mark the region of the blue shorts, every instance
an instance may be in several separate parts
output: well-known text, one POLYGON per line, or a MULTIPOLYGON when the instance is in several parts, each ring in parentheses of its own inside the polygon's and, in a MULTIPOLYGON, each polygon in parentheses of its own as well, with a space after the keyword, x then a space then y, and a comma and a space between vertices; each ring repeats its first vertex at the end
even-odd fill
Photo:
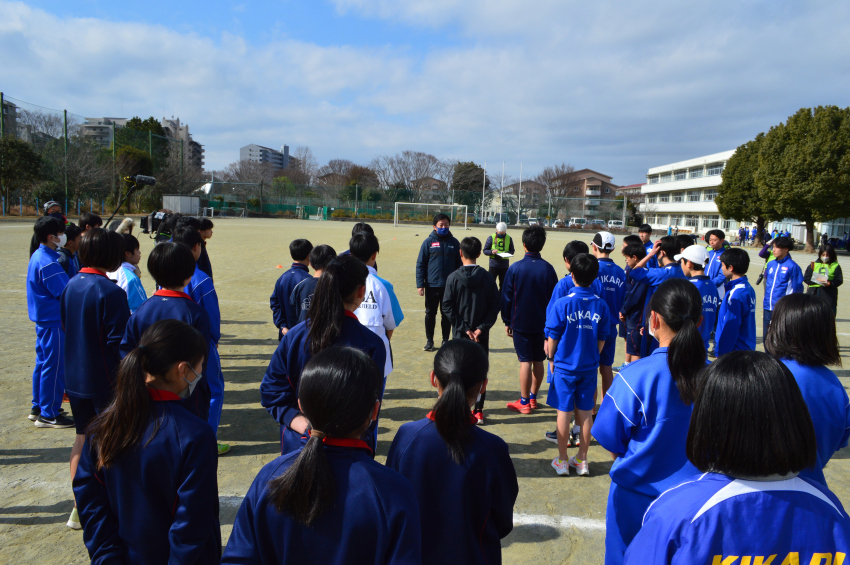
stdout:
POLYGON ((552 407, 562 412, 571 412, 576 406, 579 410, 588 411, 594 409, 594 396, 597 386, 597 372, 595 371, 579 374, 568 374, 560 372, 556 369, 553 381, 549 388, 549 392, 547 396, 547 404, 552 407))
POLYGON ((625 338, 626 346, 626 353, 630 355, 640 356, 641 342, 642 337, 640 333, 640 328, 635 328, 627 329, 625 338))
POLYGON ((543 348, 546 338, 543 332, 537 333, 528 333, 513 331, 513 339, 515 350, 520 362, 542 362, 547 358, 543 348))
POLYGON ((613 325, 600 354, 600 366, 607 366, 609 367, 613 365, 616 349, 617 333, 613 325))

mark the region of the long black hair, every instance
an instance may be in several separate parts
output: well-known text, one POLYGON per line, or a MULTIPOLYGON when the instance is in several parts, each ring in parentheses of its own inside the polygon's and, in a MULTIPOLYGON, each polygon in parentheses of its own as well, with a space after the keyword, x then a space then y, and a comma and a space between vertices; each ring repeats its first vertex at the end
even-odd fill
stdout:
POLYGON ((447 446, 450 455, 456 463, 463 464, 466 454, 466 446, 473 437, 471 422, 471 413, 467 394, 472 390, 478 388, 487 377, 489 366, 488 357, 481 346, 472 341, 457 338, 448 342, 439 349, 434 360, 434 373, 444 391, 433 407, 433 417, 437 430, 447 446))
POLYGON ((703 340, 698 330, 697 325, 702 315, 702 298, 695 285, 686 279, 669 279, 660 285, 651 298, 649 308, 662 318, 667 325, 676 334, 669 345, 667 353, 667 363, 682 400, 686 405, 694 402, 697 379, 696 375, 706 364, 706 352, 703 340))
POLYGON ((700 385, 689 425, 686 448, 687 457, 700 471, 721 473, 737 477, 783 475, 812 467, 816 462, 816 439, 813 425, 806 403, 792 374, 784 364, 767 354, 754 351, 735 351, 722 356, 700 373, 700 385))
POLYGON ((310 353, 314 355, 334 344, 341 332, 346 302, 351 302, 359 287, 364 286, 368 275, 368 269, 360 260, 351 255, 343 255, 329 262, 318 281, 308 313, 309 325, 308 339, 310 344, 310 353))
POLYGON ((298 396, 303 413, 309 420, 312 427, 310 439, 288 469, 281 475, 271 480, 268 485, 269 499, 278 511, 287 513, 298 522, 309 526, 322 514, 333 506, 336 490, 332 473, 325 451, 322 446, 323 436, 345 438, 363 429, 379 397, 383 381, 382 374, 373 360, 363 352, 349 347, 331 347, 316 354, 305 366, 299 383, 298 396))
MULTIPOLYGON (((86 432, 97 456, 97 468, 107 467, 122 453, 139 444, 150 422, 151 412, 151 402, 145 383, 147 373, 161 378, 177 364, 184 361, 194 367, 205 358, 208 348, 207 342, 199 332, 184 322, 172 319, 155 322, 143 333, 138 346, 120 362, 115 385, 115 397, 112 403, 92 421, 86 432)), ((155 429, 148 441, 156 434, 155 429)))

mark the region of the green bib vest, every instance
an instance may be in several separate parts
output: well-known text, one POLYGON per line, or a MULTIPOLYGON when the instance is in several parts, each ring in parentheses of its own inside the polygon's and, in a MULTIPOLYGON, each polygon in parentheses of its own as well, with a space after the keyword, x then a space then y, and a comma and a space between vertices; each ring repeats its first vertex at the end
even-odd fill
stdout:
POLYGON ((492 236, 492 249, 497 253, 508 253, 510 248, 511 239, 509 235, 506 233, 503 239, 498 238, 496 232, 492 236))
MULTIPOLYGON (((818 262, 814 262, 812 266, 813 268, 813 275, 816 274, 827 275, 829 281, 833 280, 835 275, 835 271, 838 266, 838 262, 837 261, 826 264, 818 262)), ((816 284, 811 284, 809 288, 816 288, 822 285, 816 284)))

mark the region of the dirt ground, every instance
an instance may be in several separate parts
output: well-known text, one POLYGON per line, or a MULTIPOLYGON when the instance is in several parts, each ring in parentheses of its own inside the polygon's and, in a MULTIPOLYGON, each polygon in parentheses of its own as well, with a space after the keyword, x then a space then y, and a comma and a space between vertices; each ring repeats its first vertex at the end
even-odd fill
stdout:
MULTIPOLYGON (((268 302, 275 281, 289 264, 288 242, 302 236, 340 251, 346 249, 352 223, 259 219, 218 219, 208 247, 222 312, 222 337, 220 348, 226 386, 220 441, 232 444, 231 452, 219 458, 219 485, 223 542, 228 538, 239 503, 260 467, 279 455, 278 426, 259 404, 259 384, 277 341, 268 302)), ((32 222, 0 221, 0 432, 0 563, 88 563, 81 533, 64 526, 72 506, 68 461, 74 430, 37 429, 27 418, 30 406, 35 332, 26 310, 25 277, 32 222)), ((557 453, 556 446, 543 440, 544 431, 554 429, 555 411, 546 406, 528 417, 507 411, 504 404, 518 397, 518 361, 499 321, 491 337, 491 368, 485 412, 487 430, 504 438, 509 445, 520 483, 513 531, 503 542, 504 563, 526 563, 530 554, 540 563, 602 563, 604 550, 604 515, 609 484, 610 455, 594 443, 589 451, 591 477, 557 477, 548 464, 557 453)), ((393 282, 406 317, 392 338, 396 368, 389 378, 383 406, 377 460, 383 461, 396 430, 403 423, 423 417, 436 398, 427 380, 434 353, 424 353, 424 300, 416 293, 414 270, 419 246, 431 227, 374 224, 381 246, 378 262, 381 276, 393 282)), ((824 471, 831 490, 850 508, 850 450, 838 453, 824 471)), ((562 247, 572 239, 590 241, 591 235, 551 231, 543 255, 563 277, 562 247)), ((850 360, 850 307, 844 298, 839 301, 838 328, 845 364, 850 360)), ((453 230, 456 237, 475 235, 484 241, 492 229, 453 230)), ((762 263, 753 249, 750 278, 754 281, 762 263)), ((141 236, 143 264, 154 243, 146 236, 141 236)), ((813 255, 792 254, 801 266, 815 259, 813 255)), ((837 370, 846 388, 850 382, 850 370, 837 370)), ((152 294, 154 284, 144 268, 144 285, 152 294)), ((623 342, 619 342, 615 365, 623 362, 623 342)), ((842 256, 842 269, 850 273, 850 259, 842 256)), ((755 287, 760 304, 764 285, 755 287)), ((761 314, 756 322, 761 342, 761 314)), ((622 257, 615 253, 614 258, 622 266, 622 257)), ((519 241, 520 231, 511 232, 519 241)))

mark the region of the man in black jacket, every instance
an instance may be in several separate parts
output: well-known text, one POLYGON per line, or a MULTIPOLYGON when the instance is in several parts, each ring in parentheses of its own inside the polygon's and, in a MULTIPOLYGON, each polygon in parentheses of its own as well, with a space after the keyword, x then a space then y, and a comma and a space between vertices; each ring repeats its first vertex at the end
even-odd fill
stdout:
POLYGON ((417 289, 420 296, 425 296, 425 321, 426 343, 423 349, 428 352, 434 350, 434 337, 437 309, 441 310, 441 327, 443 344, 449 339, 451 320, 441 305, 446 282, 449 275, 461 266, 460 245, 457 239, 453 237, 449 229, 450 219, 446 214, 440 213, 433 218, 434 231, 423 241, 417 261, 416 270, 417 289))
POLYGON ((500 290, 504 282, 505 276, 509 266, 509 262, 508 258, 499 256, 499 253, 505 253, 513 255, 515 251, 514 243, 511 237, 506 233, 507 227, 504 222, 499 222, 496 226, 496 232, 486 240, 483 251, 485 255, 489 256, 489 272, 498 282, 498 286, 500 290))

